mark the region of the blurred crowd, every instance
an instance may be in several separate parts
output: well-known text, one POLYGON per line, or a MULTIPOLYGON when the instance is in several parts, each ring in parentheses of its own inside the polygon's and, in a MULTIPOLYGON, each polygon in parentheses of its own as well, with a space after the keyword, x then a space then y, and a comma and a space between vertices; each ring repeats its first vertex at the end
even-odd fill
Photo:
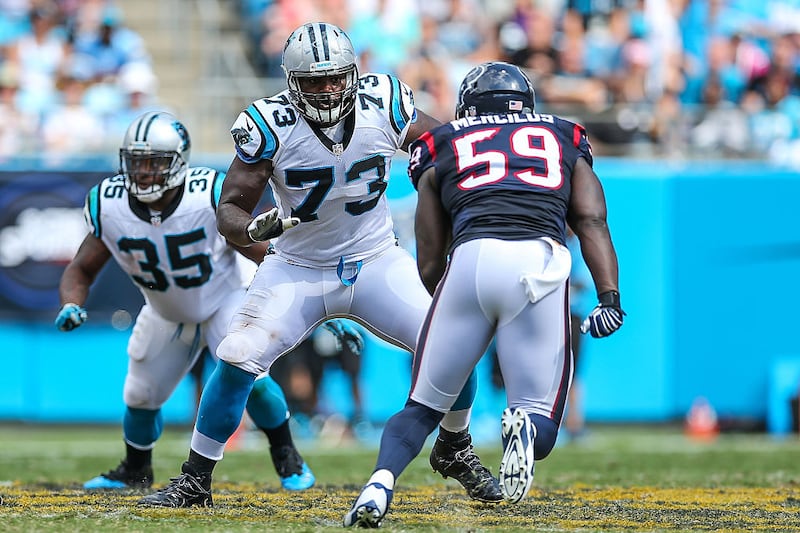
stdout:
POLYGON ((44 155, 54 163, 74 155, 97 153, 118 146, 127 127, 134 117, 157 105, 157 82, 145 43, 139 34, 124 26, 119 9, 108 0, 0 0, 0 163, 8 157, 21 154, 44 155))
MULTIPOLYGON (((587 126, 596 152, 611 155, 687 157, 754 157, 800 166, 800 0, 219 0, 225 9, 237 10, 252 62, 260 75, 281 79, 280 58, 286 37, 294 28, 308 20, 327 20, 343 27, 353 39, 363 71, 393 72, 414 89, 419 107, 443 121, 452 118, 458 82, 475 63, 500 59, 525 67, 534 80, 539 108, 571 118, 587 126)), ((145 41, 126 25, 112 0, 0 0, 0 161, 17 154, 44 154, 53 159, 114 149, 132 118, 148 109, 165 108, 158 100, 158 84, 145 41)))
POLYGON ((280 77, 280 54, 287 34, 304 21, 317 19, 334 22, 349 33, 360 56, 361 70, 394 72, 413 88, 420 108, 444 121, 452 117, 458 81, 475 64, 489 60, 504 60, 525 67, 534 80, 540 109, 575 118, 588 128, 596 151, 621 155, 761 157, 787 163, 800 137, 800 86, 798 79, 800 36, 800 0, 249 0, 238 0, 253 52, 253 61, 264 75, 280 77))

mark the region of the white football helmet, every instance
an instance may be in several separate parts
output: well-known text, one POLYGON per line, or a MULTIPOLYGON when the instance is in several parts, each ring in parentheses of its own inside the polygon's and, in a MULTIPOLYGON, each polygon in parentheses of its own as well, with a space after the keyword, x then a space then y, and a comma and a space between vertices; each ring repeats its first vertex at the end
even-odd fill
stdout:
POLYGON ((164 112, 148 112, 134 120, 126 131, 120 151, 120 173, 125 177, 125 187, 132 196, 145 203, 151 203, 160 199, 167 190, 175 188, 184 183, 188 166, 191 147, 190 137, 186 128, 174 115, 164 112))
POLYGON ((287 78, 290 100, 305 118, 324 127, 334 125, 348 115, 354 107, 358 83, 358 74, 354 49, 349 37, 338 27, 332 24, 322 22, 306 23, 294 31, 289 37, 284 47, 282 65, 287 78), (311 86, 317 86, 317 90, 310 91, 311 86), (336 89, 330 90, 333 85, 336 89))

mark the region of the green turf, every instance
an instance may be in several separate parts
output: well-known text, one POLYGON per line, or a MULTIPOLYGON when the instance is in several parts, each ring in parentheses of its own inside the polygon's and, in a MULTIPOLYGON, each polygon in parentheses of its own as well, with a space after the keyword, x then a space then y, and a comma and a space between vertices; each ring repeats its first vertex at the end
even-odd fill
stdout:
MULTIPOLYGON (((775 439, 764 435, 724 435, 712 442, 689 441, 676 427, 617 427, 593 427, 586 441, 557 447, 548 458, 537 463, 535 484, 528 498, 518 505, 487 506, 468 500, 456 482, 434 475, 427 463, 427 448, 400 478, 392 508, 383 525, 388 531, 800 531, 800 438, 775 439)), ((282 491, 268 458, 265 438, 247 433, 240 449, 228 451, 215 472, 214 509, 167 510, 138 508, 135 504, 142 493, 87 493, 79 488, 83 481, 117 465, 123 450, 119 427, 25 426, 0 426, 0 497, 0 531, 317 531, 338 529, 342 517, 372 470, 377 450, 345 440, 301 441, 300 448, 319 480, 314 490, 296 494, 282 491)), ((165 483, 179 468, 187 453, 190 428, 167 428, 155 451, 156 487, 165 483)), ((499 443, 477 449, 484 462, 496 473, 501 451, 499 443)))

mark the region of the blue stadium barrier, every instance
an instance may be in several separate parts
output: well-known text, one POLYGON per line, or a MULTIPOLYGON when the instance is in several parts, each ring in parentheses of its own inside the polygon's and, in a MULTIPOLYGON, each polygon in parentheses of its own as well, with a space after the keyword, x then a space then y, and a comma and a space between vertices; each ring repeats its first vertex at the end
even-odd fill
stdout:
MULTIPOLYGON (((773 354, 790 353, 798 346, 791 323, 800 292, 796 274, 800 265, 800 233, 796 219, 796 199, 800 197, 800 181, 796 172, 756 162, 709 161, 697 162, 639 161, 600 158, 595 166, 606 190, 611 230, 620 260, 620 287, 627 316, 623 328, 609 339, 586 339, 580 374, 584 385, 586 417, 591 422, 643 422, 675 420, 684 416, 696 396, 706 397, 722 417, 768 419, 773 354)), ((5 371, 0 378, 0 420, 118 422, 122 409, 121 393, 128 331, 117 331, 110 325, 113 312, 122 309, 133 316, 141 303, 131 285, 110 267, 92 294, 91 325, 66 335, 51 326, 58 306, 54 283, 66 261, 63 244, 80 232, 80 194, 103 168, 31 174, 21 168, 0 172, 0 336, 3 340, 5 371)), ((368 339, 363 368, 363 384, 367 416, 382 421, 401 406, 407 393, 410 358, 404 353, 372 337, 368 339)), ((402 244, 413 249, 414 194, 405 175, 405 162, 399 158, 393 165, 389 191, 402 244)), ((496 419, 506 399, 489 385, 488 365, 482 362, 475 419, 496 419)), ((184 422, 192 420, 190 386, 170 401, 166 422, 184 422)), ((333 378, 325 386, 338 410, 352 409, 344 385, 333 378)), ((223 169, 229 161, 227 157, 209 165, 223 169)))

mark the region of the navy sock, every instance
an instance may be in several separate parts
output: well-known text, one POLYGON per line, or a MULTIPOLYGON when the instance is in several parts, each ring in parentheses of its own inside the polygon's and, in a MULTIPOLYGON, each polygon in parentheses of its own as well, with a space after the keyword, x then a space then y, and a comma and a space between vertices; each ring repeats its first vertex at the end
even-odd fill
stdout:
POLYGON ((386 469, 390 471, 396 479, 420 452, 427 438, 437 426, 445 414, 408 399, 404 408, 388 420, 382 434, 379 453, 375 470, 386 469))
POLYGON ((549 455, 555 445, 558 432, 558 425, 551 419, 542 415, 529 413, 529 417, 532 423, 536 426, 537 434, 534 443, 534 459, 537 460, 543 459, 549 455))

